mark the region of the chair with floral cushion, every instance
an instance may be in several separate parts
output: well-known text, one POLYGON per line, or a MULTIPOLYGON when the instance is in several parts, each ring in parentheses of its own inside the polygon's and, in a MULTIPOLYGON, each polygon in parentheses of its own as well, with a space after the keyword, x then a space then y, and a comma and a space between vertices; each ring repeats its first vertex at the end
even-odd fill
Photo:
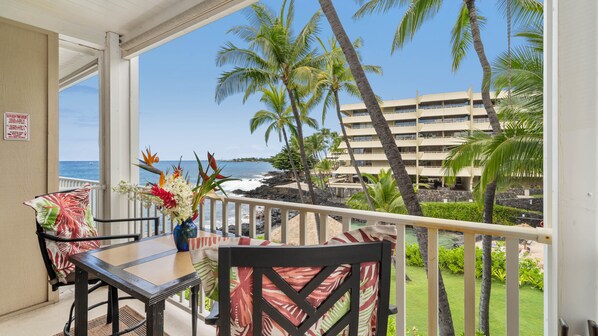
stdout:
POLYGON ((191 255, 202 281, 207 296, 218 301, 218 316, 211 316, 212 323, 218 323, 218 335, 236 335, 386 335, 388 315, 396 313, 396 308, 389 308, 390 271, 392 248, 396 239, 395 226, 375 226, 344 233, 331 239, 325 246, 306 246, 302 247, 280 246, 269 242, 246 238, 224 238, 217 241, 197 241, 191 255))
MULTIPOLYGON (((102 220, 93 218, 89 204, 90 185, 81 188, 42 195, 24 203, 36 210, 36 233, 42 257, 48 274, 49 282, 54 292, 61 287, 75 284, 74 265, 67 259, 71 255, 99 248, 99 241, 117 239, 127 239, 140 240, 140 234, 129 234, 106 236, 98 236, 93 223, 114 223, 138 221, 154 221, 154 234, 158 234, 159 222, 159 217, 102 220)), ((119 297, 116 289, 110 286, 107 300, 90 306, 88 309, 93 309, 107 303, 107 324, 112 323, 113 312, 118 312, 118 300, 131 299, 132 297, 119 297)), ((89 289, 89 293, 107 284, 90 275, 89 283, 95 285, 89 289)), ((71 324, 73 320, 74 302, 70 310, 69 318, 63 329, 65 335, 70 335, 71 324)), ((123 334, 144 324, 140 324, 118 333, 118 335, 123 334)))

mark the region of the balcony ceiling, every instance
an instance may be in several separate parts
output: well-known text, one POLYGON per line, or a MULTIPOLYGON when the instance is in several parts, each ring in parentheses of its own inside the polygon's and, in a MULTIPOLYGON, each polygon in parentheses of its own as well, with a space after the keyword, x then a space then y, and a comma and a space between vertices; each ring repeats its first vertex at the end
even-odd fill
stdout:
POLYGON ((100 45, 103 45, 106 31, 117 32, 123 36, 123 41, 132 38, 202 2, 216 2, 207 0, 68 0, 54 0, 50 1, 36 0, 3 0, 0 4, 0 15, 16 21, 25 23, 72 37, 100 45))
POLYGON ((93 61, 103 48, 106 32, 114 32, 121 35, 121 44, 124 56, 131 57, 157 46, 255 2, 255 0, 53 0, 1 0, 0 5, 0 17, 20 22, 58 33, 60 37, 60 75, 61 79, 93 61))

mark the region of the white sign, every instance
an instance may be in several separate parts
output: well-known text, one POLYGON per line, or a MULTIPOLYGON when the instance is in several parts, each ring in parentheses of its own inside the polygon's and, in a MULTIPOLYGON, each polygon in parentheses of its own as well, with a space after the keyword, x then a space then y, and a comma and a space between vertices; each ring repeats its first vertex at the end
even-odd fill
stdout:
POLYGON ((6 112, 4 114, 4 140, 28 141, 30 138, 29 129, 30 125, 30 121, 29 114, 24 113, 6 112))

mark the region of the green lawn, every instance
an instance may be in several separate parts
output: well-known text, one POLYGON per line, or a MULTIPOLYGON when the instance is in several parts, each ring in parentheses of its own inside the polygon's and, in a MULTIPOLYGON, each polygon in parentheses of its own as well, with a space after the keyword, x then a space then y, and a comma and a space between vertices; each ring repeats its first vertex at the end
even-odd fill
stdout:
MULTIPOLYGON (((427 335, 427 281, 424 268, 407 266, 407 273, 411 280, 407 285, 407 326, 409 330, 415 326, 418 330, 418 335, 427 335)), ((543 335, 543 291, 524 287, 520 289, 520 334, 528 336, 543 335)), ((459 275, 449 274, 449 272, 442 272, 449 299, 456 335, 461 335, 463 331, 464 312, 463 305, 463 277, 459 275)), ((505 335, 505 283, 493 282, 491 302, 491 335, 505 335)), ((395 302, 395 273, 393 268, 392 277, 391 302, 395 302)), ((479 280, 478 280, 476 296, 479 301, 479 280)))

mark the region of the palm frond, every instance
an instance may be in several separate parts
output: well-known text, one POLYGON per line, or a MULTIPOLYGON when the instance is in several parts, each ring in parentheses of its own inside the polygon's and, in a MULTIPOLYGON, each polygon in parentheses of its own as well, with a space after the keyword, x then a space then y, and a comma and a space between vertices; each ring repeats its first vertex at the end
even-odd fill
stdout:
POLYGON ((407 40, 412 40, 416 33, 423 24, 423 23, 437 14, 440 9, 443 0, 411 0, 397 28, 393 38, 391 52, 393 53, 403 47, 407 40))
POLYGON ((352 16, 356 19, 362 18, 367 15, 370 15, 374 13, 386 13, 391 9, 405 2, 404 0, 360 0, 358 1, 361 6, 357 12, 352 16))
POLYGON ((507 14, 507 2, 510 1, 511 15, 513 19, 513 23, 518 26, 525 26, 543 21, 543 13, 544 7, 542 2, 537 0, 499 0, 497 3, 499 9, 506 18, 507 14))
POLYGON ((451 148, 446 158, 443 162, 443 168, 444 174, 451 183, 454 180, 460 171, 468 167, 479 166, 483 163, 485 150, 491 140, 492 142, 492 136, 480 131, 475 131, 468 136, 464 138, 462 143, 451 148))
POLYGON ((251 68, 246 68, 235 67, 232 70, 225 72, 219 77, 216 89, 215 100, 219 103, 229 96, 237 93, 250 91, 255 92, 258 87, 262 87, 272 82, 276 79, 272 73, 261 69, 251 68))

